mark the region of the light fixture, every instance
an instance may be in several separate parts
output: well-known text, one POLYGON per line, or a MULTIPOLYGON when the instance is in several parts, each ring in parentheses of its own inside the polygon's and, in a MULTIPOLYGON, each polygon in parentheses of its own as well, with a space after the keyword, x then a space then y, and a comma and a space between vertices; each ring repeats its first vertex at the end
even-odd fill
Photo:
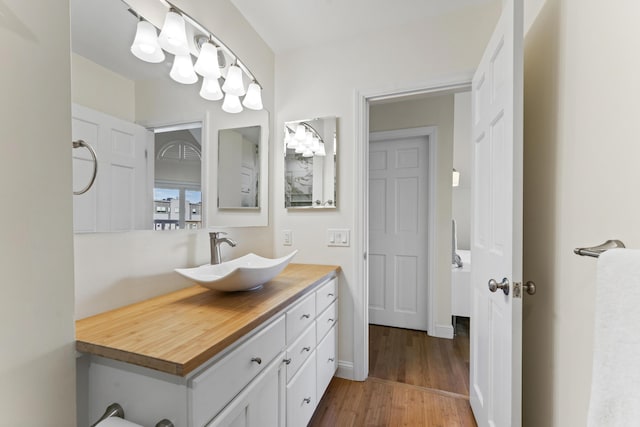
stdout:
POLYGON ((159 63, 164 61, 165 55, 158 42, 158 37, 156 29, 150 22, 140 19, 138 23, 135 37, 130 51, 138 58, 144 61, 152 63, 159 63))
POLYGON ((255 82, 250 83, 245 96, 242 103, 245 107, 254 110, 262 110, 263 106, 261 94, 261 87, 255 82))
POLYGON ((199 93, 201 97, 208 100, 215 101, 222 99, 224 95, 221 89, 217 78, 210 78, 204 77, 201 89, 199 93))
POLYGON ((213 79, 218 79, 221 75, 218 59, 217 47, 212 42, 205 42, 201 48, 199 56, 194 67, 195 72, 206 78, 213 79))
POLYGON ((192 84, 197 82, 198 78, 193 68, 192 60, 190 55, 176 55, 170 72, 170 77, 175 81, 184 84, 192 84))
POLYGON ((306 138, 306 129, 304 125, 300 124, 296 127, 295 135, 295 139, 300 142, 304 141, 306 138))
POLYGON ((243 111, 242 105, 238 96, 228 93, 226 93, 222 107, 223 111, 230 113, 239 113, 243 111))
POLYGON ((205 27, 178 7, 168 2, 169 8, 159 35, 156 28, 150 22, 146 21, 128 4, 128 0, 121 0, 129 7, 129 11, 139 19, 135 38, 131 46, 131 52, 141 60, 149 62, 162 62, 165 58, 165 51, 175 56, 170 75, 173 80, 183 84, 192 84, 198 81, 198 75, 204 77, 199 95, 206 100, 215 101, 224 98, 222 109, 227 112, 236 113, 243 111, 243 106, 248 109, 263 110, 262 88, 256 78, 232 50, 205 27), (230 63, 222 88, 218 80, 221 76, 221 69, 230 63), (244 75, 251 82, 245 91, 244 75), (197 59, 194 67, 191 56, 192 50, 197 59), (187 34, 194 37, 193 43, 189 43, 187 34))
POLYGON ((165 17, 165 20, 158 41, 163 50, 175 55, 185 55, 189 54, 189 48, 186 35, 186 26, 185 21, 181 14, 178 13, 176 9, 171 8, 165 17))
POLYGON ((459 185, 460 176, 460 172, 458 171, 454 168, 452 174, 452 186, 454 187, 458 187, 459 185))
POLYGON ((228 70, 225 82, 222 87, 223 91, 227 94, 238 96, 242 96, 245 94, 245 90, 242 75, 242 70, 236 65, 231 65, 228 70))

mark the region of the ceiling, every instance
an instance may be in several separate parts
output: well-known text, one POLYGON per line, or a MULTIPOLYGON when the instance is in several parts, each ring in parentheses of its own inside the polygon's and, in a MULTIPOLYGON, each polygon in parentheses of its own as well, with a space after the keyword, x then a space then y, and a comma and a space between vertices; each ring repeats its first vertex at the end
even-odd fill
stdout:
POLYGON ((345 38, 360 34, 367 34, 383 28, 394 27, 405 24, 418 22, 426 18, 447 14, 471 5, 490 3, 496 0, 268 0, 230 0, 240 11, 275 53, 345 38))

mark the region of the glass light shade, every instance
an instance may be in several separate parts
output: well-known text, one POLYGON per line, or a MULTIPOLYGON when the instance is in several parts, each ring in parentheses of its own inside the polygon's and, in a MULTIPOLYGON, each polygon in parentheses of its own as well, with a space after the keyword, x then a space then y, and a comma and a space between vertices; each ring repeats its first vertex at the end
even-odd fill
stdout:
POLYGON ((453 187, 457 187, 459 186, 460 174, 461 173, 454 169, 453 168, 452 177, 452 185, 453 187))
POLYGON ((223 91, 227 94, 238 96, 243 96, 245 92, 242 74, 242 70, 236 65, 231 65, 228 70, 225 82, 222 87, 223 91))
POLYGON ((227 93, 225 96, 224 101, 222 106, 222 110, 228 113, 239 113, 243 111, 243 109, 239 97, 235 95, 227 93))
POLYGON ((175 56, 174 60, 173 65, 170 72, 170 77, 177 82, 184 84, 192 84, 197 82, 198 78, 193 68, 193 64, 190 55, 186 55, 182 56, 175 56))
POLYGON ((297 125, 295 135, 295 139, 299 141, 304 141, 306 138, 306 130, 305 126, 301 125, 297 125))
POLYGON ((303 144, 298 144, 295 148, 295 153, 296 153, 300 154, 305 152, 306 150, 306 146, 305 148, 303 144))
POLYGON ((313 156, 313 152, 309 149, 305 150, 302 154, 302 157, 311 157, 313 156))
POLYGON ((324 143, 319 143, 319 147, 318 150, 314 153, 318 156, 326 156, 325 145, 324 143))
POLYGON ((207 42, 202 45, 200 53, 194 67, 195 72, 206 78, 213 79, 218 79, 221 75, 218 59, 217 49, 211 42, 207 42))
POLYGON ((319 149, 320 144, 319 139, 318 137, 312 137, 312 142, 311 149, 315 152, 317 152, 319 149))
POLYGON ((166 51, 175 55, 185 55, 189 54, 189 49, 186 34, 186 25, 183 17, 175 11, 170 10, 167 14, 161 31, 158 39, 159 45, 166 51))
POLYGON ((247 89, 247 93, 243 100, 243 105, 247 108, 254 110, 263 110, 263 105, 261 95, 261 88, 256 82, 252 82, 247 89))
POLYGON ((137 25, 136 34, 130 51, 138 58, 144 61, 152 63, 159 63, 165 60, 165 55, 160 47, 156 30, 154 26, 150 23, 148 21, 140 20, 137 25))
POLYGON ((221 89, 217 78, 210 78, 204 77, 201 89, 199 93, 201 97, 208 100, 215 101, 222 99, 224 95, 221 89))
POLYGON ((313 143, 313 136, 311 132, 307 131, 305 136, 305 140, 304 142, 305 146, 311 148, 313 143))

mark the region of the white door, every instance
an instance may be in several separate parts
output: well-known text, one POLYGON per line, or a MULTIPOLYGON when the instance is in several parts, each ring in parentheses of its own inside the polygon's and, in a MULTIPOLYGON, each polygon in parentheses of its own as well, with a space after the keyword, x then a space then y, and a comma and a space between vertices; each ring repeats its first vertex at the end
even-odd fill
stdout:
MULTIPOLYGON (((153 203, 153 134, 143 127, 79 105, 72 105, 72 136, 73 140, 82 139, 96 150, 98 161, 98 173, 93 187, 85 193, 74 197, 74 232, 83 232, 126 231, 137 229, 151 229, 153 220, 152 207, 153 203)), ((85 187, 89 181, 93 167, 91 158, 86 148, 73 149, 73 188, 76 190, 85 187)))
POLYGON ((522 161, 523 151, 522 0, 504 0, 501 16, 472 81, 472 166, 473 170, 471 247, 473 260, 472 281, 470 388, 470 402, 479 427, 517 427, 521 426, 522 285, 522 161), (508 290, 508 296, 500 289, 489 290, 488 283, 491 279, 508 290))
POLYGON ((375 133, 370 137, 369 166, 369 323, 427 331, 427 306, 428 290, 427 285, 428 167, 429 161, 428 136, 397 139, 377 140, 375 133))

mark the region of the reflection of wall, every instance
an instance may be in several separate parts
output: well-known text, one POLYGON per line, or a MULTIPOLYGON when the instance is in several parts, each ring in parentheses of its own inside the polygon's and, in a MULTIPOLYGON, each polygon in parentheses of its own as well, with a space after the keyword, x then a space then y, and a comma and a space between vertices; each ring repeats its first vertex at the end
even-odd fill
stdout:
MULTIPOLYGON (((295 262, 319 262, 341 264, 340 293, 347 297, 340 299, 340 316, 339 358, 343 367, 353 360, 353 337, 354 317, 364 309, 360 306, 354 306, 354 292, 360 288, 355 281, 354 261, 363 255, 355 253, 353 243, 362 237, 356 231, 354 204, 356 198, 353 168, 359 155, 354 149, 355 122, 354 95, 355 90, 367 91, 401 89, 439 81, 444 77, 455 75, 466 75, 476 67, 499 14, 500 2, 494 1, 433 19, 424 19, 417 23, 382 29, 372 33, 278 54, 276 63, 277 113, 276 121, 280 123, 303 118, 331 115, 338 116, 338 210, 305 212, 284 209, 284 193, 281 186, 273 198, 275 223, 276 255, 285 255, 291 248, 283 245, 282 230, 288 229, 293 231, 295 248, 299 250, 295 262), (328 227, 352 228, 352 246, 345 248, 326 247, 326 231, 328 227)), ((450 292, 438 295, 437 323, 450 324, 450 292)), ((439 179, 451 181, 451 162, 437 171, 439 179)), ((275 158, 274 170, 275 176, 284 176, 283 155, 275 158)), ((274 152, 282 153, 283 132, 279 128, 274 152)))
POLYGON ((460 185, 452 189, 452 216, 456 220, 458 243, 458 249, 470 249, 471 202, 471 92, 460 93, 455 94, 454 107, 453 166, 460 174, 460 185))
POLYGON ((71 57, 72 77, 72 98, 73 102, 130 122, 135 122, 135 95, 134 82, 79 55, 73 53, 71 57))
POLYGON ((257 160, 258 146, 255 142, 248 139, 238 132, 232 129, 220 130, 219 137, 219 158, 218 173, 220 190, 218 194, 219 202, 218 206, 230 208, 235 207, 257 207, 256 192, 258 187, 259 165, 257 160))

